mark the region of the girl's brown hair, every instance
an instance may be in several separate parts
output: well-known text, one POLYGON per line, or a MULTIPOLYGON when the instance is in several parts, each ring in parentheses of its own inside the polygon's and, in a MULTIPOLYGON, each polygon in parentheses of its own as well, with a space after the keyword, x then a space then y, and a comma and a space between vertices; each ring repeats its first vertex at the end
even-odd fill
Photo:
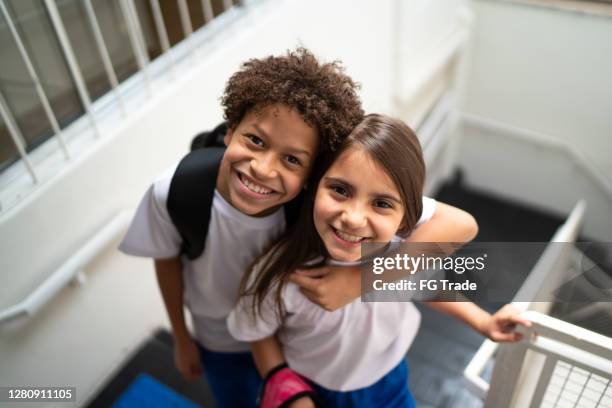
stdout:
POLYGON ((425 169, 421 146, 414 132, 402 121, 387 116, 376 114, 369 114, 350 134, 335 153, 323 154, 318 157, 310 177, 305 199, 297 223, 290 228, 261 256, 250 267, 241 283, 239 296, 252 296, 252 305, 253 317, 261 316, 261 307, 269 291, 273 290, 277 319, 283 315, 282 291, 289 274, 322 255, 322 260, 315 265, 309 267, 319 266, 325 262, 327 251, 315 228, 313 217, 314 199, 320 181, 335 159, 348 150, 356 148, 361 149, 387 172, 396 186, 402 200, 404 214, 400 234, 409 233, 416 225, 422 213, 422 192, 424 183, 425 169))

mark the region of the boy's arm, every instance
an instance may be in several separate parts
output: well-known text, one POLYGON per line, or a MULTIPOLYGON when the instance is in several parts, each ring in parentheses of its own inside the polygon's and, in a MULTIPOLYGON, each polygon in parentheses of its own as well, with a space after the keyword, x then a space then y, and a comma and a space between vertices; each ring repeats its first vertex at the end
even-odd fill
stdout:
POLYGON ((465 243, 469 242, 475 238, 478 232, 478 224, 472 215, 465 211, 453 206, 439 202, 437 202, 435 212, 430 220, 419 225, 410 235, 406 242, 427 242, 458 243, 465 243))
POLYGON ((187 328, 185 318, 183 304, 183 290, 184 288, 182 270, 182 263, 180 257, 176 257, 165 259, 155 259, 155 267, 158 283, 171 325, 174 340, 175 350, 175 365, 184 378, 189 381, 195 380, 201 376, 202 370, 199 351, 187 328))
POLYGON ((423 302, 433 309, 447 314, 456 318, 462 321, 484 336, 496 342, 510 342, 522 340, 522 334, 514 331, 515 325, 521 325, 525 327, 530 327, 532 323, 520 316, 519 312, 510 304, 506 305, 492 315, 471 302, 443 302, 429 301, 431 302, 423 302))
MULTIPOLYGON (((310 300, 326 310, 333 311, 359 298, 361 294, 361 267, 324 266, 319 268, 297 271, 290 276, 290 280, 300 286, 302 292, 310 300)), ((478 226, 473 216, 458 208, 443 203, 437 202, 435 211, 431 219, 416 228, 405 242, 455 243, 465 243, 471 241, 476 235, 478 231, 478 226)), ((448 255, 456 248, 449 245, 446 251, 448 255)))

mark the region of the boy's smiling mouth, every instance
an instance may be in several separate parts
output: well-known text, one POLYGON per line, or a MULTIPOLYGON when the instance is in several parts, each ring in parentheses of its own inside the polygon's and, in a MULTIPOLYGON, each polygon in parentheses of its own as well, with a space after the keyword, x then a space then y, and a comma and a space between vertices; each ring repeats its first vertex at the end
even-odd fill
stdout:
POLYGON ((240 171, 236 170, 236 175, 242 187, 250 193, 258 198, 268 198, 278 192, 270 188, 262 185, 256 182, 251 178, 247 176, 240 171))

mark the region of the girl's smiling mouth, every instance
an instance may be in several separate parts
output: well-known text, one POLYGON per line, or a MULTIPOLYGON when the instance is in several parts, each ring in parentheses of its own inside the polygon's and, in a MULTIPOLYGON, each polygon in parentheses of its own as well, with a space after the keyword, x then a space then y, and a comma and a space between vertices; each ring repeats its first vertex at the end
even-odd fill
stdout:
POLYGON ((330 227, 334 234, 334 236, 341 244, 345 246, 352 247, 358 246, 369 239, 368 237, 364 237, 350 234, 342 231, 330 225, 330 227))

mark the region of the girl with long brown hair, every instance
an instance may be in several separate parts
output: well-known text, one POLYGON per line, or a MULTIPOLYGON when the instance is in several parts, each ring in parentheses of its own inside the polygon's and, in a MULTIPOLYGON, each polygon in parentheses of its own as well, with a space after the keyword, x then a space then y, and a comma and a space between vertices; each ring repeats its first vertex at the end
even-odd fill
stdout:
MULTIPOLYGON (((360 260, 362 245, 366 243, 386 243, 403 239, 420 223, 430 218, 436 203, 422 196, 425 168, 420 143, 410 128, 401 121, 382 115, 373 114, 367 116, 351 133, 333 156, 321 156, 310 179, 303 208, 298 222, 256 262, 242 282, 240 300, 228 319, 229 332, 239 340, 253 342, 253 355, 261 374, 266 378, 261 407, 290 407, 319 405, 322 401, 332 407, 414 407, 414 401, 407 385, 408 369, 404 356, 416 334, 420 320, 419 312, 411 302, 362 302, 357 300, 331 313, 312 304, 294 283, 287 282, 289 274, 300 267, 318 265, 355 263, 360 260), (276 344, 277 338, 282 346, 282 355, 276 344)), ((482 333, 490 336, 508 326, 508 315, 492 316, 473 305, 469 308, 450 306, 445 309, 461 318, 463 313, 473 313, 477 308, 480 318, 476 325, 489 328, 482 333)))

